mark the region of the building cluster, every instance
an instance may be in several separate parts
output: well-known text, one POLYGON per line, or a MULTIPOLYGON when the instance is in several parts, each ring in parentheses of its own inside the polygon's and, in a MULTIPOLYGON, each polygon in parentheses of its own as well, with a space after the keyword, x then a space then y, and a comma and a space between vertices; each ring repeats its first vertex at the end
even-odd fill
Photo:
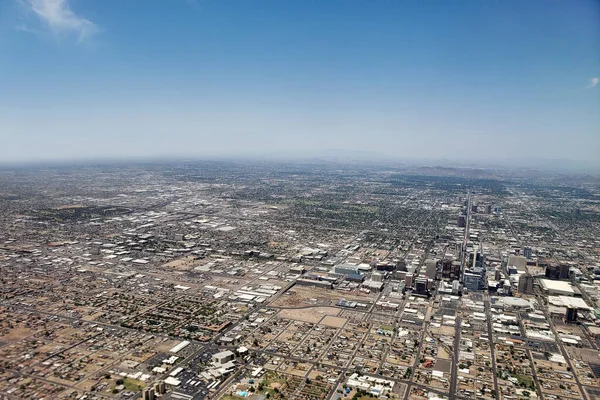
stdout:
POLYGON ((392 399, 439 399, 462 398, 495 399, 594 399, 600 392, 600 213, 597 188, 549 176, 540 181, 509 173, 473 171, 479 178, 408 167, 309 165, 199 162, 180 164, 52 168, 0 175, 0 259, 0 397, 71 399, 251 399, 282 398, 308 400, 376 397, 392 399))

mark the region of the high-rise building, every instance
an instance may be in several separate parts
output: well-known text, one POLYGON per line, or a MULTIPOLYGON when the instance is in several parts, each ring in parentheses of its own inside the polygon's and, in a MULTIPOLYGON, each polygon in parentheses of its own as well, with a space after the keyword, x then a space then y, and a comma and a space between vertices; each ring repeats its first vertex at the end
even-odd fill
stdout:
POLYGON ((567 264, 561 264, 559 267, 559 279, 569 279, 570 266, 567 264))
POLYGON ((154 390, 155 394, 159 394, 161 395, 166 393, 166 386, 165 382, 161 380, 161 381, 156 382, 154 385, 154 390))
POLYGON ((471 259, 471 267, 483 268, 485 263, 485 256, 482 252, 477 249, 476 249, 471 259))
POLYGON ((465 227, 466 225, 466 217, 463 215, 459 215, 457 222, 457 226, 460 227, 465 227))
POLYGON ((527 273, 526 274, 522 274, 519 276, 518 287, 518 292, 524 294, 533 294, 533 289, 534 279, 532 275, 527 273))
POLYGON ((416 294, 424 295, 428 295, 429 292, 428 287, 429 287, 428 283, 428 279, 423 277, 417 277, 415 281, 415 290, 416 294))
POLYGON ((155 392, 154 388, 147 387, 142 390, 142 400, 155 400, 155 392))
POLYGON ((425 263, 426 268, 425 269, 425 276, 430 279, 435 279, 437 270, 438 261, 434 259, 427 259, 425 263))
POLYGON ((460 292, 460 286, 461 286, 459 281, 458 280, 454 280, 452 283, 452 292, 455 296, 456 295, 460 292))
POLYGON ((409 288, 412 287, 413 283, 413 279, 414 275, 411 273, 407 273, 405 277, 405 287, 409 288))
POLYGON ((396 269, 399 271, 407 271, 407 267, 406 262, 405 260, 398 260, 398 262, 396 264, 396 269))
POLYGON ((461 265, 460 261, 454 261, 451 259, 447 258, 442 260, 441 265, 441 271, 442 279, 452 281, 460 278, 461 270, 461 265))
POLYGON ((532 251, 531 247, 524 247, 523 250, 523 256, 527 258, 527 259, 531 259, 532 255, 532 251))
POLYGON ((577 320, 577 308, 572 306, 568 306, 567 309, 565 317, 567 322, 576 322, 577 320))
POLYGON ((501 272, 499 268, 497 266, 494 271, 494 279, 495 281, 499 281, 501 278, 501 272))
POLYGON ((526 270, 527 261, 526 257, 521 256, 517 255, 510 255, 508 259, 508 266, 516 266, 518 271, 525 272, 526 270))
POLYGON ((560 274, 559 266, 555 264, 547 264, 545 270, 545 277, 549 279, 555 280, 559 280, 560 274))
POLYGON ((482 278, 480 274, 467 272, 463 275, 463 283, 466 288, 472 291, 477 291, 482 289, 482 278))

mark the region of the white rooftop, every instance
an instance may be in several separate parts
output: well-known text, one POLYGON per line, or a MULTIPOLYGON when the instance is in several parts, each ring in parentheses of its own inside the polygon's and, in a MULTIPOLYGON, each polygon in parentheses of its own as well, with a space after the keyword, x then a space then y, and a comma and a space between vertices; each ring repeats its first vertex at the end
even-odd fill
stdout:
POLYGON ((569 282, 544 279, 540 279, 540 283, 545 290, 561 292, 568 293, 572 295, 575 293, 572 286, 569 282))
POLYGON ((578 309, 582 309, 590 311, 592 310, 583 299, 575 297, 563 296, 548 296, 548 300, 550 304, 560 307, 573 307, 578 309))
POLYGON ((182 382, 181 381, 173 377, 169 376, 164 380, 165 384, 173 386, 180 386, 178 385, 182 382))

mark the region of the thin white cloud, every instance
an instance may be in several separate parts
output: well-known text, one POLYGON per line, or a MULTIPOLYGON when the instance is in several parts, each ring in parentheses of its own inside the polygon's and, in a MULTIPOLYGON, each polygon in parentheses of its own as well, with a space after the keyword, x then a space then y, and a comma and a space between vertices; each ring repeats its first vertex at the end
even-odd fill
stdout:
POLYGON ((46 33, 44 31, 30 27, 25 24, 20 24, 14 27, 17 31, 26 32, 33 35, 40 37, 43 37, 46 33))
POLYGON ((88 38, 97 31, 97 26, 89 20, 74 13, 66 0, 25 0, 25 2, 41 21, 45 24, 52 34, 59 38, 74 35, 80 42, 88 38))
POLYGON ((584 88, 587 89, 592 88, 598 85, 599 82, 600 84, 600 78, 598 77, 594 77, 590 80, 590 84, 584 88))

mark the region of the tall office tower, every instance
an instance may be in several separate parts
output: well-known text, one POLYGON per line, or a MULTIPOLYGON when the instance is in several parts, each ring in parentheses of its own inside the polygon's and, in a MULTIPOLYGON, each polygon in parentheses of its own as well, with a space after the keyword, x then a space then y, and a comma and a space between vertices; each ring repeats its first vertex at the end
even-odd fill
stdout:
POLYGON ((566 316, 566 321, 569 322, 576 322, 577 320, 577 308, 572 306, 568 306, 570 307, 567 307, 566 316))
POLYGON ((569 279, 570 266, 567 264, 561 264, 559 267, 559 279, 569 279))
POLYGON ((554 280, 558 280, 560 277, 560 270, 558 265, 554 264, 548 264, 545 269, 545 277, 554 280))
POLYGON ((438 261, 434 259, 427 259, 426 262, 425 276, 430 279, 435 279, 437 270, 438 261))
POLYGON ((413 283, 413 279, 414 275, 411 273, 407 273, 405 277, 405 287, 409 288, 412 287, 413 283))
POLYGON ((524 294, 533 294, 533 289, 534 279, 532 275, 527 273, 526 274, 522 274, 519 278, 518 285, 518 292, 524 294))

